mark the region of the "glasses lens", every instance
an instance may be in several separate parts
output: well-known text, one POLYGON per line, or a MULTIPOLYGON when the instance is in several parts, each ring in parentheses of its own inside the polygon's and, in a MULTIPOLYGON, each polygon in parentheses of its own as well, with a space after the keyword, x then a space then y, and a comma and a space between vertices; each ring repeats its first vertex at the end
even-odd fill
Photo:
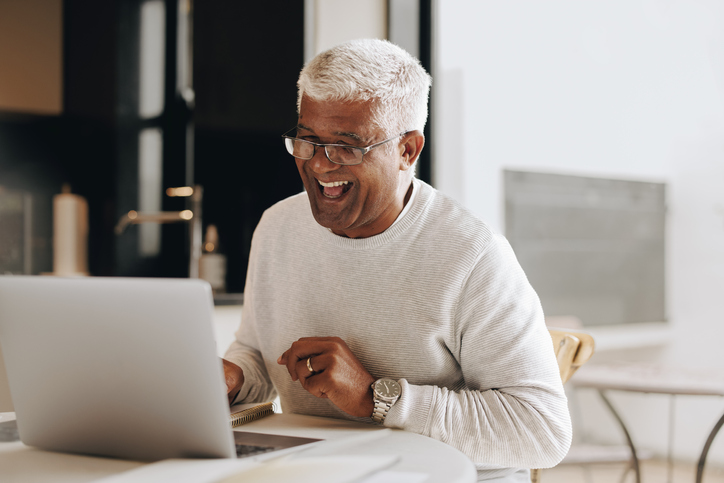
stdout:
POLYGON ((304 159, 309 159, 313 157, 314 153, 314 146, 307 142, 300 140, 289 138, 285 138, 285 145, 289 154, 297 158, 304 159))
POLYGON ((326 146, 326 151, 329 158, 331 160, 335 163, 345 165, 355 165, 361 163, 363 155, 361 150, 353 147, 331 146, 326 146))

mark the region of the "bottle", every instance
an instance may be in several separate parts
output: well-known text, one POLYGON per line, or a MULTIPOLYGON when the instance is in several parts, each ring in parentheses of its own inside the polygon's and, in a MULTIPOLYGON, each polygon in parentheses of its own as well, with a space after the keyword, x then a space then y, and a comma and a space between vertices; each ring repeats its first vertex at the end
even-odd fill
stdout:
POLYGON ((210 284, 214 293, 224 293, 226 290, 226 270, 227 260, 225 255, 219 253, 219 248, 218 231, 216 225, 210 224, 206 230, 202 253, 199 263, 199 277, 210 284))
POLYGON ((62 193, 53 196, 53 274, 59 276, 88 276, 88 204, 85 198, 72 193, 70 185, 66 183, 62 188, 62 193))

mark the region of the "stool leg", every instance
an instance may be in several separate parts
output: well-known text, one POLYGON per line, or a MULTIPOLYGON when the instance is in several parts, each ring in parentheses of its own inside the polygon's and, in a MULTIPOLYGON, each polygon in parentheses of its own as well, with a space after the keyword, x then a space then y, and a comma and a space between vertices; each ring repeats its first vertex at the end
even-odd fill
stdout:
POLYGON ((674 447, 675 415, 675 401, 676 395, 669 395, 669 421, 668 436, 667 459, 667 483, 672 483, 673 479, 673 472, 674 466, 673 459, 674 447))
POLYGON ((620 480, 620 483, 625 483, 626 479, 626 478, 629 473, 633 468, 633 467, 630 461, 623 473, 620 480))
POLYGON ((623 421, 611 403, 605 395, 603 390, 598 390, 600 396, 615 418, 620 426, 624 434, 631 451, 632 457, 632 464, 636 477, 636 483, 641 483, 640 467, 638 458, 636 452, 636 450, 631 437, 623 421))
POLYGON ((712 430, 707 440, 703 449, 698 463, 696 477, 696 483, 700 483, 702 482, 704 467, 707 455, 709 451, 711 445, 718 432, 724 424, 724 415, 723 414, 712 430))

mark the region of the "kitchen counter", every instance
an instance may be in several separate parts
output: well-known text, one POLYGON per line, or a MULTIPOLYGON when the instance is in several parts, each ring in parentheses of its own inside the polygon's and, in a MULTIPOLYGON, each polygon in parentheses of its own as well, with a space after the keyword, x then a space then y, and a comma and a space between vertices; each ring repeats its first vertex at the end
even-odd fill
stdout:
POLYGON ((214 295, 214 306, 235 305, 242 305, 244 296, 243 293, 220 293, 214 295))

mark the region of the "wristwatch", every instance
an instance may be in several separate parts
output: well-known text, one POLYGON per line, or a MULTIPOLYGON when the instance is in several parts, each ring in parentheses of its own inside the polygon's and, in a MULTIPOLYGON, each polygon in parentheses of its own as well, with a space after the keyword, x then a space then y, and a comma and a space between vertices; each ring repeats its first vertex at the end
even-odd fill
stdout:
POLYGON ((401 385, 396 381, 385 377, 374 382, 371 387, 372 387, 374 402, 374 409, 371 416, 372 420, 379 424, 383 423, 390 409, 396 402, 399 398, 401 394, 401 385))

